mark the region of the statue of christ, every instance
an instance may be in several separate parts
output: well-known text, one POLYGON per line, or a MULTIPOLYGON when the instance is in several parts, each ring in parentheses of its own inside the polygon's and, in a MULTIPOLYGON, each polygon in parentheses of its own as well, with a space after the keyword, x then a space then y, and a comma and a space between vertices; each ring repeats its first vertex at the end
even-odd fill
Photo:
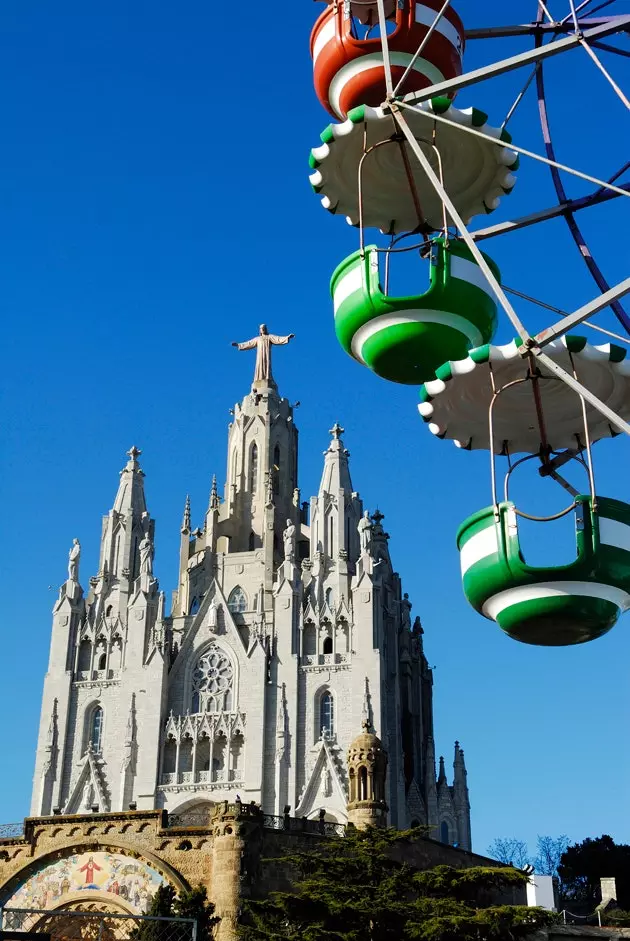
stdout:
POLYGON ((269 334, 265 324, 260 324, 259 335, 242 343, 232 342, 233 346, 237 347, 239 351, 256 348, 256 357, 254 382, 260 381, 273 382, 271 363, 271 345, 286 345, 295 335, 281 336, 269 334))

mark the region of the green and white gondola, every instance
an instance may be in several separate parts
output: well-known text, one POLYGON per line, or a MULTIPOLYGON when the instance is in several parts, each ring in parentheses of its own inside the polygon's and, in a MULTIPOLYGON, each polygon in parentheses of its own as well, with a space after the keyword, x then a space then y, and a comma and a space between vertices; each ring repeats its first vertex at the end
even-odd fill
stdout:
MULTIPOLYGON (((488 281, 464 243, 437 238, 433 241, 430 259, 430 286, 424 294, 402 297, 384 295, 379 278, 379 254, 376 246, 371 245, 350 255, 336 269, 332 276, 331 285, 337 338, 345 351, 383 378, 399 383, 416 384, 434 378, 436 369, 446 361, 464 358, 470 348, 489 343, 496 329, 497 305, 488 281)), ((500 281, 500 271, 488 256, 483 255, 495 275, 500 281)))
POLYGON ((561 566, 535 567, 526 564, 521 551, 514 503, 507 501, 478 511, 460 526, 457 537, 465 595, 472 606, 487 618, 495 621, 510 637, 525 643, 549 646, 560 646, 583 643, 601 636, 613 627, 622 612, 630 608, 630 505, 614 499, 597 497, 595 506, 590 496, 580 495, 575 498, 577 558, 572 563, 561 566))

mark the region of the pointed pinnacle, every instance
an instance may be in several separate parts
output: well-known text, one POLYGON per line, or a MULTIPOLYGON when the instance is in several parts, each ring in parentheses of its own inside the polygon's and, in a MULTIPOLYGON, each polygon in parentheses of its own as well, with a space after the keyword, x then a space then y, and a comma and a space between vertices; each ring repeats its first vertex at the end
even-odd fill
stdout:
POLYGON ((209 505, 209 509, 212 510, 218 509, 219 505, 219 499, 217 487, 217 482, 216 475, 213 475, 211 489, 209 505))
POLYGON ((191 515, 190 510, 190 498, 187 494, 186 498, 184 511, 182 523, 181 532, 184 533, 190 532, 191 515))

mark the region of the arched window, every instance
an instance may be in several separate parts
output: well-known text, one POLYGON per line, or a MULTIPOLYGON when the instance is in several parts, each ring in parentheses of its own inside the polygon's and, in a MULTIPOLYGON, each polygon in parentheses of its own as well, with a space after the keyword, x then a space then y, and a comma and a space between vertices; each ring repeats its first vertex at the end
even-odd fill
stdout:
POLYGON ((333 735, 334 727, 334 707, 332 694, 327 690, 321 697, 320 702, 320 732, 326 733, 329 737, 333 735))
POLYGON ((228 608, 232 614, 244 613, 247 609, 247 598, 243 590, 240 586, 236 586, 231 592, 228 598, 228 608))
POLYGON ((332 637, 329 636, 324 639, 323 644, 323 654, 327 655, 333 653, 333 642, 332 637))
POLYGON ((189 614, 192 615, 196 614, 198 611, 200 606, 200 602, 199 598, 195 596, 190 603, 189 614))
POLYGON ((192 713, 229 711, 232 707, 232 691, 234 676, 234 670, 231 660, 224 650, 216 644, 212 644, 200 658, 192 674, 192 713))
POLYGON ((280 448, 278 444, 276 444, 273 454, 273 493, 278 495, 279 491, 280 465, 280 448))
POLYGON ((251 530, 249 537, 249 551, 253 551, 256 547, 256 537, 255 533, 251 530))
POLYGON ((258 468, 258 449, 255 443, 252 446, 250 454, 249 483, 249 489, 251 494, 254 495, 257 490, 258 468))
POLYGON ((362 801, 366 801, 369 799, 368 790, 368 780, 366 767, 360 766, 358 773, 358 800, 362 801))
POLYGON ((89 733, 89 742, 93 751, 96 753, 101 753, 102 743, 103 717, 103 710, 98 704, 93 710, 90 718, 89 733))
POLYGON ((449 830, 448 825, 444 820, 440 826, 440 841, 445 844, 449 844, 449 830))
POLYGON ((333 598, 333 593, 332 588, 329 587, 325 593, 325 597, 326 603, 332 610, 333 598))

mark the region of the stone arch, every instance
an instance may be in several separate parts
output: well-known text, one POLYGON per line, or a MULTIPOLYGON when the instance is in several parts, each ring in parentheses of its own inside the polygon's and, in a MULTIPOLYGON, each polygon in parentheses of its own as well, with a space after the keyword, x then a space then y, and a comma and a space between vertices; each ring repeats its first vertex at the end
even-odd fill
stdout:
MULTIPOLYGON (((166 862, 159 857, 143 848, 141 852, 126 841, 113 838, 109 834, 105 840, 98 840, 98 849, 95 849, 95 836, 82 840, 73 839, 51 851, 31 859, 5 882, 0 887, 0 904, 7 905, 23 884, 39 871, 52 865, 57 861, 74 855, 93 854, 97 852, 112 853, 130 857, 154 869, 165 881, 173 885, 178 893, 189 889, 190 887, 184 878, 166 862)), ((85 890, 80 893, 82 899, 88 902, 88 894, 85 890)))

